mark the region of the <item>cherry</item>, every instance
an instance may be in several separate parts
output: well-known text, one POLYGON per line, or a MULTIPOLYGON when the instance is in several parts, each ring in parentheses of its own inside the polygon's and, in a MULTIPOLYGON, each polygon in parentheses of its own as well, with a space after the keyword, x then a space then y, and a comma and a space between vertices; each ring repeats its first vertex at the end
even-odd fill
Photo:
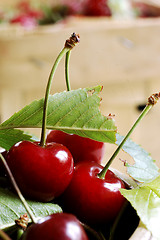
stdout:
POLYGON ((34 239, 43 240, 45 239, 50 240, 88 240, 87 234, 85 232, 83 228, 78 220, 74 215, 65 213, 57 213, 48 216, 41 219, 35 224, 33 224, 27 229, 22 238, 22 240, 36 240, 34 239))
POLYGON ((122 180, 119 179, 112 171, 108 170, 106 174, 104 180, 99 178, 98 174, 102 171, 103 167, 97 163, 93 162, 83 162, 75 165, 74 173, 71 181, 68 187, 61 197, 61 203, 66 211, 75 214, 81 221, 91 225, 98 225, 106 222, 110 222, 114 220, 118 214, 123 205, 125 201, 124 197, 121 194, 119 190, 121 188, 125 188, 125 185, 122 180))
POLYGON ((61 131, 57 130, 53 130, 48 134, 46 142, 55 142, 60 143, 67 147, 70 151, 73 157, 75 163, 80 162, 84 160, 90 161, 94 161, 98 163, 101 163, 105 152, 105 143, 97 141, 87 138, 79 136, 78 135, 65 133, 61 131))
POLYGON ((23 194, 28 197, 36 199, 40 201, 49 201, 60 195, 65 189, 69 183, 72 177, 73 169, 73 159, 71 154, 68 149, 60 144, 52 143, 42 147, 36 143, 34 143, 27 141, 23 141, 14 145, 8 152, 6 158, 7 162, 18 185, 23 194))

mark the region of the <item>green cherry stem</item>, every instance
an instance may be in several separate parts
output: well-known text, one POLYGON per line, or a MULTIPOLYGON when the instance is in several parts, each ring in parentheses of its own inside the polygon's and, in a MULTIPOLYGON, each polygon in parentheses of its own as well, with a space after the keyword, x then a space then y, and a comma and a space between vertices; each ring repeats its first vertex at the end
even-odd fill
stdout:
POLYGON ((69 61, 71 53, 71 50, 70 50, 66 53, 65 64, 65 75, 66 81, 67 91, 70 91, 71 90, 69 76, 69 61))
POLYGON ((138 124, 142 119, 149 111, 152 107, 156 104, 160 97, 160 93, 157 93, 152 95, 148 98, 148 102, 146 106, 136 121, 131 128, 115 151, 103 169, 98 175, 99 178, 104 179, 107 171, 113 161, 118 154, 128 138, 129 138, 131 134, 138 124))
POLYGON ((7 172, 16 191, 21 201, 30 217, 33 223, 36 223, 37 221, 34 215, 25 199, 22 194, 15 180, 5 159, 1 153, 0 152, 0 157, 7 172))
POLYGON ((87 233, 89 233, 91 236, 92 237, 96 240, 106 240, 102 234, 98 232, 88 225, 85 224, 80 222, 83 227, 87 233))
MULTIPOLYGON (((51 73, 50 73, 46 89, 44 102, 43 109, 42 129, 41 134, 40 146, 44 147, 45 146, 46 138, 46 133, 47 115, 48 103, 50 90, 51 88, 52 80, 54 76, 56 70, 59 63, 65 54, 73 48, 79 41, 79 35, 77 35, 74 33, 73 33, 70 38, 66 40, 64 48, 62 49, 57 58, 51 70, 51 73)), ((67 55, 68 57, 66 58, 69 58, 69 54, 67 55)), ((68 62, 68 60, 66 60, 67 62, 68 62)))
POLYGON ((22 229, 18 228, 17 233, 17 240, 23 239, 21 238, 24 232, 22 229))
POLYGON ((110 235, 108 240, 114 240, 114 236, 116 232, 117 227, 121 219, 121 218, 123 215, 129 203, 127 200, 122 207, 120 211, 113 224, 110 231, 110 235))
POLYGON ((65 55, 68 50, 69 52, 69 49, 65 47, 64 47, 58 56, 52 68, 51 72, 49 76, 48 84, 47 84, 45 96, 43 108, 43 112, 42 127, 41 137, 40 146, 45 146, 46 136, 46 131, 47 115, 48 102, 50 90, 52 82, 52 80, 53 78, 58 65, 63 56, 65 55))

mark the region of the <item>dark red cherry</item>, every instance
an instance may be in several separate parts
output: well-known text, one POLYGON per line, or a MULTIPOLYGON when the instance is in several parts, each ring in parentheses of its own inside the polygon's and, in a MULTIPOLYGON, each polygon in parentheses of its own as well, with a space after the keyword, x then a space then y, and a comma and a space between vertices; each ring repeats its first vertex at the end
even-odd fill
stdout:
POLYGON ((113 221, 116 217, 121 209, 125 201, 125 199, 121 194, 119 190, 121 188, 125 188, 125 185, 122 180, 119 179, 112 171, 108 170, 105 176, 105 179, 100 179, 97 175, 103 168, 102 166, 94 162, 83 162, 75 165, 74 173, 71 181, 68 187, 64 193, 61 198, 61 203, 63 206, 65 211, 70 212, 76 215, 81 221, 86 223, 90 225, 97 225, 113 221))
POLYGON ((43 218, 38 221, 38 223, 34 224, 33 224, 27 229, 22 238, 22 240, 73 240, 88 240, 88 238, 83 228, 78 220, 74 215, 65 213, 56 213, 58 214, 53 214, 49 216, 43 218))
POLYGON ((68 185, 72 177, 73 171, 73 159, 71 154, 68 149, 64 146, 60 144, 54 143, 46 144, 45 147, 41 147, 38 143, 34 143, 27 141, 23 141, 14 145, 8 152, 6 158, 7 162, 14 177, 20 189, 24 195, 32 199, 35 199, 39 201, 49 201, 60 195, 64 191, 68 185))
POLYGON ((58 130, 53 130, 48 134, 46 142, 55 142, 60 143, 67 147, 70 151, 73 157, 75 163, 80 162, 84 160, 90 161, 94 161, 98 163, 101 163, 105 152, 105 143, 97 141, 87 138, 83 137, 73 134, 68 134, 58 130))

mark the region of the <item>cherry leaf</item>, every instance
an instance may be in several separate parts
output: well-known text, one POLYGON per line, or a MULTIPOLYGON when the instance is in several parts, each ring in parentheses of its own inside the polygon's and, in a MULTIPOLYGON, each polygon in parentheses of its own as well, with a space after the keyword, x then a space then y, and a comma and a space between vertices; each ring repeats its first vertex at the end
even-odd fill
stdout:
MULTIPOLYGON (((18 220, 20 216, 26 213, 26 211, 23 205, 18 197, 7 189, 0 188, 0 229, 8 229, 15 226, 15 221, 17 218, 18 220)), ((35 216, 37 218, 49 215, 54 213, 61 212, 62 212, 62 210, 57 204, 49 203, 44 203, 33 201, 27 201, 35 216)))
MULTIPOLYGON (((47 113, 47 129, 57 129, 62 130, 69 133, 73 133, 96 140, 111 143, 115 143, 116 139, 116 129, 114 121, 111 117, 106 117, 101 114, 99 107, 101 99, 98 95, 102 89, 101 85, 96 87, 92 88, 81 89, 58 93, 49 96, 49 101, 47 113)), ((16 131, 14 132, 13 128, 41 128, 42 124, 42 120, 43 108, 44 99, 40 99, 32 102, 31 104, 26 106, 18 112, 13 115, 7 120, 0 125, 0 140, 2 137, 3 141, 0 141, 1 147, 5 147, 7 145, 7 136, 10 140, 11 146, 20 139, 17 135, 16 131), (10 129, 12 129, 12 135, 10 135, 10 129)), ((23 134, 24 140, 26 136, 23 134)))
POLYGON ((6 129, 8 130, 4 129, 6 130, 0 130, 0 147, 5 148, 3 149, 9 150, 11 146, 18 142, 22 140, 26 140, 31 141, 36 140, 38 139, 34 136, 28 133, 25 133, 24 131, 17 129, 6 129))
POLYGON ((152 234, 156 239, 160 239, 160 230, 159 226, 160 218, 160 176, 159 176, 150 182, 141 184, 136 188, 131 190, 122 189, 120 190, 123 196, 129 201, 136 211, 142 222, 146 227, 152 234))
MULTIPOLYGON (((128 139, 125 143, 123 147, 123 150, 127 153, 134 159, 135 163, 132 165, 131 165, 128 163, 125 164, 127 168, 127 172, 131 177, 140 182, 146 182, 150 181, 159 175, 159 169, 156 165, 150 154, 144 150, 141 146, 137 144, 130 139, 128 139)), ((116 135, 117 139, 116 143, 118 146, 123 139, 123 137, 118 134, 116 135)))

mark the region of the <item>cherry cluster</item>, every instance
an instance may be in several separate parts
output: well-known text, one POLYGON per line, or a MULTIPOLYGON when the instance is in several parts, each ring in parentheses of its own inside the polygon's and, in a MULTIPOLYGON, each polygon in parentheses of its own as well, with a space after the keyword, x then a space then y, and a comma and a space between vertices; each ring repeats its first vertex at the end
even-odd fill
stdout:
POLYGON ((112 222, 117 216, 125 201, 119 190, 121 188, 125 188, 125 184, 112 172, 108 170, 104 179, 99 179, 98 174, 104 169, 101 165, 105 149, 105 143, 82 137, 74 134, 70 134, 57 130, 51 130, 48 135, 45 146, 41 147, 38 142, 21 141, 13 146, 5 155, 6 160, 11 171, 21 191, 25 197, 39 201, 48 202, 54 199, 59 201, 65 213, 51 215, 42 219, 37 223, 30 226, 25 233, 23 239, 45 239, 44 236, 48 239, 89 239, 79 221, 91 226, 96 226, 112 222))

